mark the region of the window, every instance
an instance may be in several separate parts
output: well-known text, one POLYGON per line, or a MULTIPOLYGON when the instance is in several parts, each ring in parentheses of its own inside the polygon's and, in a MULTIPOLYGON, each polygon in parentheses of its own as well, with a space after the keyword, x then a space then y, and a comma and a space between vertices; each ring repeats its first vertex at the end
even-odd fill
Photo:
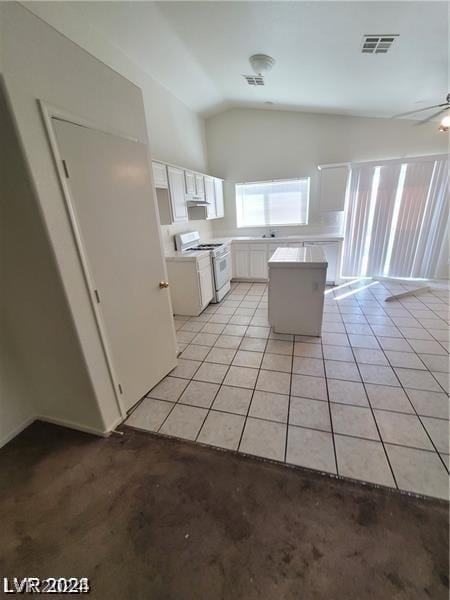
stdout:
POLYGON ((387 161, 376 164, 356 164, 351 167, 348 190, 342 272, 342 277, 386 276, 391 277, 426 278, 433 277, 440 249, 444 239, 448 213, 447 197, 448 191, 448 160, 442 156, 431 156, 401 161, 387 161))
POLYGON ((236 184, 236 201, 237 227, 261 227, 287 225, 302 225, 308 223, 309 188, 309 177, 296 180, 284 180, 265 182, 236 184))

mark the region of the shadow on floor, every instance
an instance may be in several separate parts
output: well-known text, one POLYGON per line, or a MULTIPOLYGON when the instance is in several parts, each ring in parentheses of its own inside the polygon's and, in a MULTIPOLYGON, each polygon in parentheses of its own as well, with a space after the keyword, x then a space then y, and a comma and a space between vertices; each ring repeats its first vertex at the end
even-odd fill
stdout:
POLYGON ((92 589, 90 597, 103 600, 304 599, 448 599, 448 506, 442 502, 414 498, 280 466, 127 429, 123 438, 101 439, 48 424, 35 423, 0 451, 0 572, 2 576, 62 576, 89 577, 92 589))

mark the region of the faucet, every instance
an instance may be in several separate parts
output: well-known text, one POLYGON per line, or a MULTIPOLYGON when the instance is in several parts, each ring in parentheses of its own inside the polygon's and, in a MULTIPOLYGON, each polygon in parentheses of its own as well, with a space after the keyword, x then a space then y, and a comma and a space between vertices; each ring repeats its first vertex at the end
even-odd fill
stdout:
POLYGON ((276 236, 276 230, 274 229, 270 229, 270 236, 271 238, 275 238, 276 236))

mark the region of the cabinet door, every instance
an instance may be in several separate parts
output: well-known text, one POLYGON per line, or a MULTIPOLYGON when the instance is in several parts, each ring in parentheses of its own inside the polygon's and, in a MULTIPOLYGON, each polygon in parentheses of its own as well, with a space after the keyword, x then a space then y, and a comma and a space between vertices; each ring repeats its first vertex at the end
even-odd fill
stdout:
POLYGON ((170 197, 172 210, 173 222, 184 221, 188 219, 185 191, 185 187, 184 172, 176 167, 168 166, 168 173, 170 197))
POLYGON ((289 247, 298 248, 302 248, 304 246, 303 242, 291 242, 286 245, 289 247))
POLYGON ((267 279, 268 273, 267 261, 266 244, 258 244, 259 248, 250 248, 250 277, 258 279, 267 279))
POLYGON ((201 301, 201 306, 204 307, 209 304, 213 297, 213 290, 212 277, 211 266, 209 263, 207 266, 200 269, 198 273, 201 301))
POLYGON ((165 164, 160 163, 156 162, 152 162, 152 166, 153 174, 154 184, 156 188, 168 188, 167 172, 167 168, 165 164))
POLYGON ((207 207, 207 218, 212 219, 216 218, 216 207, 215 192, 214 181, 212 177, 204 176, 205 194, 205 200, 209 203, 207 207))
POLYGON ((250 256, 249 249, 248 245, 244 244, 233 244, 232 248, 233 256, 233 277, 238 278, 248 278, 250 275, 250 269, 249 260, 250 256))
POLYGON ((185 177, 186 193, 191 196, 195 195, 196 191, 195 180, 195 176, 193 172, 189 171, 185 171, 184 174, 185 177))
POLYGON ((215 193, 216 207, 216 218, 220 218, 224 217, 224 209, 223 186, 223 181, 218 178, 214 178, 215 193))
POLYGON ((195 174, 195 192, 197 196, 204 197, 205 193, 204 182, 204 176, 200 174, 195 174))

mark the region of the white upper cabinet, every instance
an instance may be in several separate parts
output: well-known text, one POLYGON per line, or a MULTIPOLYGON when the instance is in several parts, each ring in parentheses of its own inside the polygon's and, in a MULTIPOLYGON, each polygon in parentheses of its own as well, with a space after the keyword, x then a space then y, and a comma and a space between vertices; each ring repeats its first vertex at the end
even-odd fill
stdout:
POLYGON ((321 212, 340 211, 344 210, 346 190, 349 169, 347 165, 342 166, 321 168, 319 178, 319 209, 321 212))
POLYGON ((198 220, 222 218, 224 214, 223 183, 221 179, 157 161, 152 161, 153 177, 159 211, 160 223, 164 225, 190 220, 198 220), (206 200, 209 204, 195 203, 195 200, 206 200))
POLYGON ((188 171, 184 171, 185 178, 186 192, 188 196, 194 196, 196 193, 195 175, 192 171, 188 171))
POLYGON ((195 192, 196 196, 204 198, 203 197, 205 196, 204 177, 202 174, 195 173, 195 192))
POLYGON ((207 210, 207 219, 212 219, 216 218, 216 202, 215 193, 214 178, 207 176, 204 177, 205 195, 205 199, 208 203, 207 210))
POLYGON ((216 211, 216 218, 220 218, 224 217, 224 209, 223 186, 223 181, 218 178, 214 178, 215 195, 216 211))
POLYGON ((170 199, 172 211, 173 222, 185 221, 188 220, 188 216, 186 200, 184 170, 169 165, 167 168, 169 185, 170 199))
POLYGON ((154 184, 156 188, 162 188, 167 189, 168 186, 167 167, 165 164, 157 162, 152 162, 154 184))

